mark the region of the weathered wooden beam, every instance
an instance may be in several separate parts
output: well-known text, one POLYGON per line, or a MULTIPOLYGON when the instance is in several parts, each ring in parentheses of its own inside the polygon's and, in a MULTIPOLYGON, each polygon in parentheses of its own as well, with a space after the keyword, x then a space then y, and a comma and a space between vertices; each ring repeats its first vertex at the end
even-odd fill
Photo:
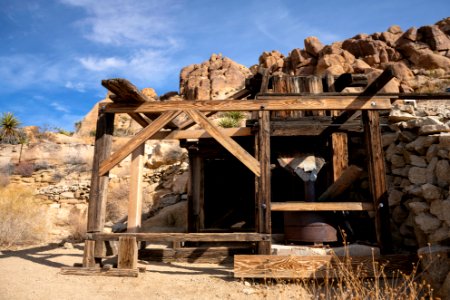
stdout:
POLYGON ((108 158, 103 160, 100 167, 99 174, 104 175, 105 174, 125 158, 162 128, 180 113, 180 111, 167 111, 150 124, 150 125, 143 129, 131 139, 120 149, 113 154, 108 158))
POLYGON ((145 118, 140 115, 142 114, 136 113, 129 113, 128 115, 135 121, 143 127, 145 127, 144 128, 150 124, 145 118))
POLYGON ((101 173, 100 170, 100 163, 107 158, 110 154, 112 146, 112 140, 114 128, 114 114, 105 113, 103 105, 99 109, 99 115, 97 121, 93 163, 90 189, 87 226, 87 232, 98 232, 103 230, 105 219, 106 202, 107 194, 107 190, 109 179, 107 172, 101 173))
POLYGON ((373 211, 374 209, 373 203, 367 202, 271 202, 271 210, 274 211, 373 211))
POLYGON ((129 192, 128 213, 127 228, 127 232, 138 232, 141 226, 142 216, 143 187, 143 171, 145 148, 145 143, 140 145, 137 149, 132 152, 132 155, 130 167, 130 185, 129 192))
POLYGON ((69 275, 92 276, 101 276, 122 277, 138 277, 139 271, 138 269, 126 269, 104 268, 94 268, 66 267, 61 267, 60 274, 65 275, 69 275))
POLYGON ((320 201, 324 201, 331 200, 340 195, 346 190, 358 179, 359 179, 363 171, 362 169, 354 165, 350 165, 345 169, 339 177, 332 185, 328 187, 318 199, 320 201))
POLYGON ((118 269, 137 269, 137 259, 138 253, 136 237, 132 236, 120 236, 119 239, 118 263, 118 269))
POLYGON ((97 241, 106 240, 112 241, 113 240, 118 240, 122 236, 135 236, 137 241, 174 242, 172 241, 181 242, 189 241, 196 242, 253 242, 270 240, 270 234, 248 233, 94 233, 88 236, 88 237, 97 241))
POLYGON ((189 110, 189 109, 184 112, 198 124, 202 127, 219 143, 252 171, 256 176, 260 176, 260 166, 259 162, 236 142, 231 138, 225 135, 207 118, 201 113, 197 110, 189 110))
MULTIPOLYGON (((258 153, 260 169, 260 174, 257 192, 257 212, 256 226, 258 233, 271 234, 271 190, 270 147, 270 111, 259 111, 259 115, 258 146, 258 153)), ((271 254, 271 242, 270 241, 262 241, 258 243, 258 254, 271 254)))
MULTIPOLYGON (((152 136, 150 139, 192 139, 209 138, 213 137, 205 130, 175 130, 173 131, 161 131, 152 136)), ((224 135, 232 137, 241 136, 252 136, 253 134, 251 128, 245 127, 241 127, 237 128, 219 128, 220 132, 224 135)))
POLYGON ((198 232, 204 228, 204 170, 204 158, 199 155, 190 152, 189 159, 190 183, 190 187, 188 193, 188 230, 193 233, 198 232))
POLYGON ((85 240, 84 246, 83 261, 82 263, 83 267, 89 268, 91 267, 95 267, 96 264, 94 255, 95 245, 95 241, 93 240, 85 240))
POLYGON ((314 95, 301 97, 297 96, 273 97, 266 99, 234 101, 236 100, 226 100, 214 101, 208 100, 186 101, 179 101, 153 102, 138 104, 140 103, 113 103, 107 104, 106 112, 126 113, 164 112, 170 110, 179 110, 218 111, 252 111, 259 110, 262 106, 266 110, 286 110, 287 107, 290 110, 329 110, 333 109, 342 110, 378 110, 382 109, 387 110, 391 108, 390 98, 383 97, 349 96, 336 96, 324 98, 320 96, 315 96, 314 95))
POLYGON ((336 132, 331 135, 332 153, 332 163, 333 181, 336 182, 341 176, 343 172, 348 166, 348 138, 346 133, 342 132, 336 132))
POLYGON ((296 256, 274 255, 235 255, 234 260, 234 277, 237 278, 324 278, 330 267, 332 257, 331 255, 321 256, 296 256))
POLYGON ((375 224, 377 240, 381 251, 384 253, 388 253, 392 251, 392 245, 390 225, 389 208, 387 197, 386 172, 382 146, 381 133, 379 121, 379 113, 376 111, 366 112, 361 113, 364 127, 365 143, 367 151, 368 161, 369 183, 371 194, 375 209, 375 224))
POLYGON ((226 262, 233 262, 233 256, 237 254, 251 254, 253 250, 253 247, 245 246, 219 247, 212 247, 184 247, 175 249, 167 248, 163 249, 159 248, 154 249, 150 248, 139 250, 138 256, 139 260, 158 262, 167 262, 204 263, 213 263, 218 264, 226 262))

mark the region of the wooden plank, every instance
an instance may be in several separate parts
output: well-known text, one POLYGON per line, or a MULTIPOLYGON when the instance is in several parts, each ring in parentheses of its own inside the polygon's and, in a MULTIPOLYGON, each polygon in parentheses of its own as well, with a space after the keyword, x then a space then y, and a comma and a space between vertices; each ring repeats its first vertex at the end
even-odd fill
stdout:
POLYGON ((119 239, 118 263, 118 269, 137 269, 137 261, 138 251, 136 237, 132 236, 120 236, 119 239))
MULTIPOLYGON (((260 172, 261 176, 259 177, 257 199, 257 212, 256 226, 258 233, 271 234, 271 180, 270 157, 270 111, 259 111, 258 149, 258 153, 260 168, 260 172)), ((271 245, 270 241, 262 241, 258 243, 258 254, 270 254, 271 250, 271 245)))
POLYGON ((100 175, 104 175, 126 157, 162 128, 180 113, 180 111, 167 111, 150 124, 150 125, 143 129, 131 139, 120 149, 108 158, 102 161, 99 171, 100 175))
POLYGON ((141 226, 142 216, 143 187, 143 171, 145 148, 145 142, 132 152, 132 157, 130 167, 130 183, 129 194, 128 211, 127 232, 138 232, 141 226))
POLYGON ((83 261, 82 260, 83 267, 91 268, 89 267, 95 267, 96 264, 94 256, 95 242, 94 240, 85 240, 84 246, 83 261))
POLYGON ((121 237, 128 236, 136 237, 137 241, 162 242, 183 242, 187 241, 196 242, 248 242, 267 241, 271 238, 270 234, 248 233, 94 233, 88 236, 88 237, 97 241, 102 240, 117 240, 121 237))
POLYGON ((92 276, 101 276, 122 277, 138 277, 139 271, 138 269, 126 269, 104 268, 91 268, 69 267, 61 267, 60 274, 65 275, 69 275, 92 276))
MULTIPOLYGON (((205 130, 175 130, 173 131, 161 131, 152 136, 150 139, 192 139, 209 138, 213 137, 205 130)), ((218 128, 223 135, 232 137, 241 136, 253 136, 252 129, 247 127, 241 127, 237 128, 218 128)))
POLYGON ((260 165, 258 161, 244 149, 236 142, 231 138, 222 134, 221 132, 213 123, 197 110, 189 110, 189 109, 184 112, 198 124, 204 128, 213 138, 232 154, 252 171, 256 176, 260 176, 260 165))
POLYGON ((340 132, 336 132, 331 135, 332 148, 333 180, 334 182, 338 180, 342 174, 344 170, 348 167, 348 138, 346 133, 340 132))
POLYGON ((163 249, 159 248, 154 249, 150 248, 139 250, 138 256, 139 260, 142 260, 156 262, 174 262, 197 263, 213 263, 218 264, 225 263, 229 263, 233 261, 233 256, 239 254, 249 254, 253 253, 253 247, 245 246, 235 246, 231 247, 185 247, 174 249, 167 248, 163 249))
POLYGON ((109 179, 107 172, 101 173, 100 170, 100 163, 107 158, 110 154, 112 146, 112 140, 114 128, 114 114, 105 113, 103 104, 99 109, 99 115, 97 121, 93 164, 92 168, 89 201, 87 227, 87 232, 98 232, 103 230, 105 220, 106 206, 107 190, 109 179))
POLYGON ((373 203, 367 202, 271 202, 271 210, 274 211, 373 211, 373 203))
POLYGON ((386 173, 383 150, 382 148, 381 131, 379 121, 379 113, 376 111, 366 111, 362 113, 362 118, 364 126, 365 143, 366 145, 368 161, 369 183, 372 198, 376 213, 375 218, 375 224, 377 240, 382 253, 388 253, 392 251, 392 243, 390 226, 389 207, 387 197, 386 173))
POLYGON ((323 278, 330 267, 332 257, 331 255, 321 256, 290 256, 282 255, 278 256, 272 255, 236 255, 234 258, 234 277, 237 278, 323 278))
POLYGON ((188 195, 188 230, 193 233, 198 232, 204 228, 204 158, 197 154, 192 153, 192 150, 189 155, 190 177, 190 187, 188 195))
POLYGON ((129 113, 128 115, 139 124, 143 127, 145 128, 146 127, 150 124, 141 114, 137 113, 129 113))
POLYGON ((267 110, 286 110, 287 106, 291 110, 330 110, 334 109, 341 110, 367 110, 382 109, 389 110, 391 107, 390 98, 363 96, 330 96, 326 98, 319 96, 293 96, 287 97, 273 97, 266 99, 234 101, 236 100, 226 100, 214 101, 210 100, 184 101, 150 102, 141 104, 137 103, 108 103, 106 109, 107 112, 126 113, 163 112, 173 110, 223 111, 247 111, 258 110, 262 107, 267 110))
POLYGON ((362 169, 354 165, 351 165, 345 169, 340 176, 332 185, 328 187, 318 199, 318 201, 323 201, 332 200, 340 195, 344 192, 358 179, 359 179, 363 171, 362 169))
POLYGON ((234 260, 234 278, 278 278, 282 279, 309 278, 342 278, 343 276, 347 279, 353 278, 368 278, 378 276, 382 273, 388 278, 398 278, 398 273, 400 270, 404 274, 411 274, 415 263, 419 260, 416 255, 402 254, 395 255, 385 255, 378 257, 367 256, 339 257, 330 255, 318 256, 270 255, 235 255, 234 260))

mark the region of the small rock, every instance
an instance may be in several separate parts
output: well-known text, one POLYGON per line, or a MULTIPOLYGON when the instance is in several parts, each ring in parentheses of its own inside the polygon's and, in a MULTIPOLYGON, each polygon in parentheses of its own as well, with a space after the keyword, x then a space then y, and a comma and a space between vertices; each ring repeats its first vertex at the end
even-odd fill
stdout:
POLYGON ((450 183, 450 164, 448 160, 439 160, 436 165, 435 172, 436 177, 438 185, 443 188, 447 187, 450 183))
POLYGON ((390 161, 392 165, 392 168, 396 169, 401 168, 405 166, 405 162, 404 157, 400 155, 395 154, 391 156, 390 161))
POLYGON ((73 244, 69 242, 65 242, 63 245, 63 248, 66 249, 72 249, 74 248, 73 244))
POLYGON ((428 183, 425 184, 421 186, 422 192, 423 197, 429 202, 440 198, 442 194, 442 192, 441 188, 438 187, 428 183))
POLYGON ((426 159, 429 163, 431 160, 431 159, 437 155, 438 151, 439 148, 437 144, 432 144, 428 149, 426 153, 426 159))
POLYGON ((398 137, 398 133, 387 133, 382 135, 382 140, 383 148, 388 146, 396 142, 398 137))
POLYGON ((412 184, 425 184, 427 181, 427 169, 425 168, 415 167, 411 167, 409 170, 408 174, 408 178, 412 184))
POLYGON ((429 211, 430 207, 430 206, 428 203, 424 202, 420 202, 416 201, 418 202, 412 202, 408 203, 408 205, 410 209, 413 213, 417 215, 421 213, 429 211))
POLYGON ((415 222, 424 233, 429 234, 431 233, 440 227, 441 223, 441 221, 436 217, 428 213, 421 213, 415 217, 414 220, 415 222))
POLYGON ((420 156, 412 155, 410 155, 409 160, 410 158, 410 162, 409 163, 414 166, 421 167, 427 167, 427 164, 424 157, 420 156))
POLYGON ((437 200, 432 202, 430 206, 430 211, 433 215, 437 216, 438 219, 445 222, 446 224, 450 226, 450 213, 449 215, 450 207, 450 199, 449 199, 441 201, 437 200))
POLYGON ((388 200, 389 206, 393 206, 398 205, 401 203, 401 200, 404 194, 404 193, 400 191, 393 189, 395 190, 390 191, 389 194, 388 200))

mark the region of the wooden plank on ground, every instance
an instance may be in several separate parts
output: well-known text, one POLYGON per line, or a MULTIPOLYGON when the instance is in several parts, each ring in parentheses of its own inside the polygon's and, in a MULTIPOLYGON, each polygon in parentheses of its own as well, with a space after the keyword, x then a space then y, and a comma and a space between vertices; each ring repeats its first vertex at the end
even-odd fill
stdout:
POLYGON ((136 237, 132 236, 123 236, 119 237, 119 241, 118 262, 118 269, 137 269, 137 257, 138 253, 136 237))
POLYGON ((127 269, 105 268, 94 268, 66 267, 61 267, 60 274, 65 275, 69 275, 92 276, 101 276, 122 277, 138 277, 139 271, 138 269, 127 269))
POLYGON ((119 150, 114 153, 109 158, 102 161, 100 167, 99 173, 102 175, 106 174, 106 173, 119 163, 152 136, 162 128, 180 113, 180 111, 167 111, 150 124, 150 125, 143 129, 131 139, 119 150))
POLYGON ((254 111, 259 110, 262 106, 266 110, 286 110, 287 107, 290 110, 328 110, 332 109, 345 110, 367 110, 382 109, 387 110, 391 108, 390 97, 358 96, 336 96, 324 98, 320 96, 288 96, 283 97, 253 100, 242 100, 238 101, 232 100, 218 100, 175 101, 138 103, 113 103, 107 104, 106 112, 123 113, 163 112, 173 110, 185 110, 212 111, 254 111))
POLYGON ((271 234, 247 233, 94 233, 87 236, 91 239, 100 240, 117 240, 121 237, 126 236, 132 236, 136 237, 137 241, 162 242, 174 242, 172 241, 181 242, 189 241, 196 242, 248 242, 267 241, 271 239, 271 234))
POLYGON ((127 232, 138 232, 141 226, 142 216, 143 187, 143 167, 144 163, 143 159, 145 152, 145 143, 140 145, 137 149, 132 152, 132 157, 130 167, 130 185, 129 192, 128 213, 127 228, 127 232))
POLYGON ((201 113, 197 110, 189 110, 189 109, 184 112, 198 124, 204 128, 212 137, 232 154, 240 161, 252 171, 256 176, 260 176, 260 163, 251 155, 236 142, 232 138, 225 135, 207 118, 201 113))
POLYGON ((321 256, 286 256, 264 255, 235 255, 234 260, 234 277, 237 278, 323 278, 330 265, 332 257, 331 255, 321 256))
POLYGON ((274 211, 373 211, 373 203, 367 202, 271 202, 271 210, 274 211))

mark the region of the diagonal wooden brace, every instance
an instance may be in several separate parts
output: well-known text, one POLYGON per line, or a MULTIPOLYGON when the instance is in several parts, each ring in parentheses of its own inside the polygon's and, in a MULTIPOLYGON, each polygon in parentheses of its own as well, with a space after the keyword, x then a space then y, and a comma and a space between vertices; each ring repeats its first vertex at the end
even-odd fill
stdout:
POLYGON ((101 162, 99 173, 100 176, 104 175, 140 146, 144 143, 168 123, 181 113, 181 111, 175 111, 168 111, 164 113, 155 120, 148 126, 140 131, 139 133, 126 143, 126 145, 119 150, 113 154, 107 159, 101 162))
POLYGON ((218 142, 252 171, 255 175, 259 177, 261 173, 259 161, 251 155, 236 142, 230 137, 224 134, 207 118, 201 113, 197 110, 189 109, 184 111, 190 118, 202 127, 218 142))

